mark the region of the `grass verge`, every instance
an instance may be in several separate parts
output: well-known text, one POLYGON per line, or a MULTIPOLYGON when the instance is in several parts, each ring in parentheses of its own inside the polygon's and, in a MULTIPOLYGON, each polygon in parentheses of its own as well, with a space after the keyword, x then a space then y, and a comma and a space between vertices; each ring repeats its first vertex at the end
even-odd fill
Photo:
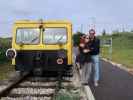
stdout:
MULTIPOLYGON (((107 39, 111 37, 112 37, 113 41, 113 45, 112 50, 113 48, 112 53, 112 61, 122 64, 128 68, 133 68, 133 34, 131 33, 121 33, 117 34, 108 36, 103 36, 101 38, 100 36, 101 40, 107 39)), ((109 47, 102 47, 101 50, 101 56, 105 58, 109 58, 109 47)))
POLYGON ((5 80, 9 78, 9 73, 13 72, 14 71, 14 67, 10 65, 12 64, 9 63, 3 63, 5 64, 0 64, 0 80, 5 80))
POLYGON ((56 95, 55 100, 80 100, 80 94, 78 93, 74 93, 70 91, 63 91, 59 92, 57 96, 56 95))

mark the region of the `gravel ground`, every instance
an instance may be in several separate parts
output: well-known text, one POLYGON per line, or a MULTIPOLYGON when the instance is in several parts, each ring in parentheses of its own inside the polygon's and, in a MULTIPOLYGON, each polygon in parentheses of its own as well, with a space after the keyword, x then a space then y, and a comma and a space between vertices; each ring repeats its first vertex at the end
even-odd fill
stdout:
MULTIPOLYGON (((2 100, 50 100, 51 96, 55 93, 55 87, 56 87, 58 83, 57 79, 53 78, 36 77, 35 77, 30 77, 26 79, 16 87, 10 91, 9 95, 8 96, 10 97, 3 97, 2 100)), ((66 80, 64 79, 65 81, 62 82, 62 86, 64 89, 64 91, 68 91, 70 92, 70 96, 71 95, 75 94, 74 95, 80 92, 80 91, 79 87, 78 89, 74 87, 74 85, 72 81, 69 81, 68 77, 66 80)))
POLYGON ((1 81, 0 82, 0 91, 1 91, 6 88, 9 83, 11 83, 11 81, 5 80, 1 81))
POLYGON ((27 81, 22 83, 18 86, 41 86, 39 87, 43 86, 41 87, 46 86, 56 86, 56 83, 58 82, 33 82, 27 81))
POLYGON ((0 87, 0 91, 1 91, 6 88, 6 85, 1 85, 0 87))
MULTIPOLYGON (((53 78, 35 77, 28 77, 26 80, 21 83, 16 87, 10 91, 9 97, 2 97, 1 100, 49 100, 52 98, 47 95, 51 94, 54 94, 55 92, 55 87, 57 86, 58 82, 58 80, 56 78, 52 77, 53 78), (46 95, 48 96, 45 96, 46 95)), ((79 87, 80 87, 79 82, 81 80, 77 79, 78 76, 77 75, 72 78, 67 78, 63 79, 62 85, 63 89, 67 94, 68 92, 70 96, 79 94, 78 95, 79 97, 81 96, 82 98, 84 94, 81 91, 79 87)), ((0 90, 4 89, 8 82, 4 85, 0 84, 0 90)), ((10 75, 13 80, 14 79, 12 77, 17 76, 19 76, 16 73, 11 75, 10 75)), ((84 100, 86 99, 81 99, 84 100)))
POLYGON ((22 94, 20 95, 27 94, 35 95, 38 94, 42 94, 44 95, 47 94, 45 95, 50 94, 54 93, 55 89, 50 89, 36 88, 16 88, 12 90, 10 94, 22 94))
POLYGON ((22 98, 20 97, 14 97, 16 98, 8 97, 4 97, 0 100, 51 100, 51 98, 47 97, 35 97, 27 96, 22 98))

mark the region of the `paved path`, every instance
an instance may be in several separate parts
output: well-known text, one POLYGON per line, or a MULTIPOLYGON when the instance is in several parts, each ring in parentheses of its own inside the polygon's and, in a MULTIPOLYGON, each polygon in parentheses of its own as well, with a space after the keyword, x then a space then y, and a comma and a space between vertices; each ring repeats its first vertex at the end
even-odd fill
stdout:
POLYGON ((133 75, 132 75, 127 72, 116 67, 111 65, 112 64, 106 63, 108 62, 101 61, 101 78, 99 87, 93 88, 95 87, 91 86, 92 91, 94 94, 96 100, 133 100, 133 75))

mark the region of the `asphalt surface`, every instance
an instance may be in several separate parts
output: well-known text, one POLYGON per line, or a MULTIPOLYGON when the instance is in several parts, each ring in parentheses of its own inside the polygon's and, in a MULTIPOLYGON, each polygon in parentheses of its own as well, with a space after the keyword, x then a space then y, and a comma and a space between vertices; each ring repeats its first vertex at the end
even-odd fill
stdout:
POLYGON ((133 75, 132 75, 129 73, 117 67, 112 65, 109 63, 102 61, 101 62, 101 69, 100 67, 101 71, 101 78, 99 83, 100 83, 98 87, 94 88, 92 84, 90 86, 92 91, 94 95, 96 100, 133 100, 133 75))

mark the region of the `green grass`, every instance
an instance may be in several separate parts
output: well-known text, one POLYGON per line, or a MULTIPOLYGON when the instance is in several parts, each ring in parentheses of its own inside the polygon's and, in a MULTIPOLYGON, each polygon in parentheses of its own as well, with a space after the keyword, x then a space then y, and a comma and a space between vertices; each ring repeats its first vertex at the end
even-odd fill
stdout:
POLYGON ((61 94, 57 96, 55 100, 80 100, 80 99, 79 95, 71 95, 65 94, 61 94))
MULTIPOLYGON (((112 60, 114 61, 122 64, 128 67, 129 68, 133 68, 133 33, 116 33, 118 34, 114 34, 110 36, 103 36, 99 38, 104 39, 106 39, 112 37, 113 39, 113 45, 112 60)), ((109 58, 109 47, 103 47, 101 50, 101 56, 107 58, 109 58)))
POLYGON ((80 100, 80 98, 81 94, 80 96, 81 91, 80 88, 78 88, 73 85, 67 85, 69 86, 64 86, 63 85, 64 89, 62 89, 56 94, 58 95, 56 95, 54 100, 80 100))
POLYGON ((55 100, 80 100, 80 94, 78 93, 73 93, 69 91, 64 91, 66 92, 62 91, 63 92, 59 93, 58 94, 55 98, 55 100))
POLYGON ((10 63, 6 63, 4 64, 0 64, 0 80, 4 80, 9 78, 9 74, 14 71, 14 67, 13 66, 12 67, 10 63))

